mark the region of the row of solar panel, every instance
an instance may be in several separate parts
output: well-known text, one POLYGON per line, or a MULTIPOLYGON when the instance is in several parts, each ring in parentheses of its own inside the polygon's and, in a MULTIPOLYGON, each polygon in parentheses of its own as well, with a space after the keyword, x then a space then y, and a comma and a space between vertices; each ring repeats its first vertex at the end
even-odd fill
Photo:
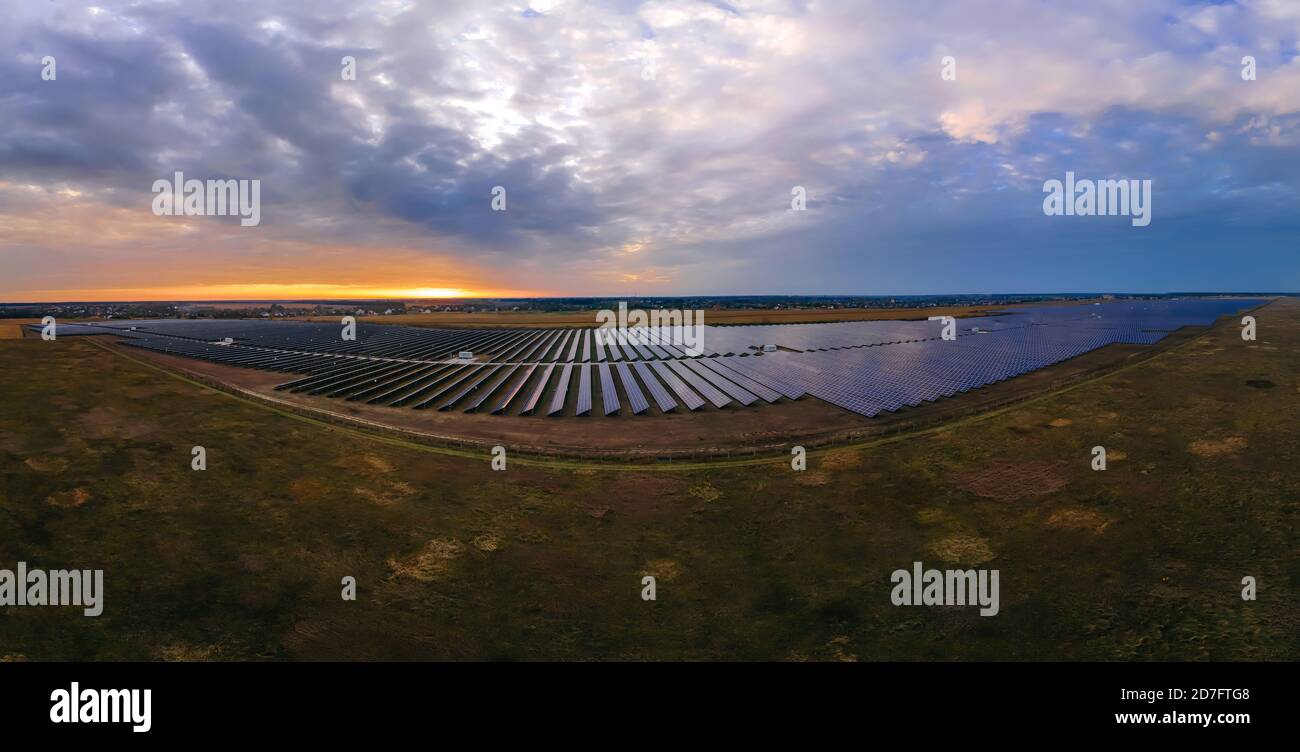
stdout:
POLYGON ((777 402, 783 394, 708 358, 688 361, 578 364, 404 364, 379 366, 351 362, 281 385, 277 389, 396 407, 405 406, 420 409, 483 411, 495 414, 536 414, 540 405, 545 405, 544 415, 565 414, 571 404, 573 415, 592 414, 594 390, 599 390, 602 415, 621 413, 625 403, 631 414, 645 414, 651 405, 644 395, 648 392, 660 412, 670 412, 681 406, 694 412, 708 403, 720 409, 734 403, 747 406, 760 401, 777 402))
MULTIPOLYGON (((678 404, 658 382, 665 383, 687 409, 696 410, 708 401, 721 408, 733 400, 751 405, 756 391, 745 386, 773 386, 764 396, 772 401, 777 392, 794 399, 807 392, 834 404, 869 416, 906 405, 915 405, 1022 374, 1117 341, 1154 342, 1163 334, 1137 331, 1033 326, 962 338, 954 343, 933 340, 868 350, 844 350, 775 356, 765 360, 730 358, 643 363, 635 362, 636 370, 662 411, 674 409, 678 404), (720 383, 711 383, 702 371, 715 363, 734 373, 720 383)), ((262 349, 189 342, 178 348, 175 342, 146 335, 145 340, 170 351, 186 349, 196 356, 249 367, 322 374, 291 383, 291 387, 329 396, 348 396, 382 404, 451 407, 482 385, 481 398, 464 406, 475 411, 516 373, 518 363, 499 375, 500 364, 432 368, 428 363, 292 353, 270 353, 262 349)), ((574 364, 563 364, 546 414, 562 413, 567 398, 574 364)), ((591 409, 590 367, 580 366, 576 414, 588 414, 591 409)), ((608 364, 597 364, 601 374, 603 408, 607 414, 618 411, 617 395, 606 387, 608 364)), ((624 388, 634 412, 640 413, 639 392, 624 388)), ((518 394, 532 369, 513 386, 518 394)), ((508 400, 491 410, 498 413, 507 406, 508 400)), ((539 398, 546 382, 535 386, 539 398)))
POLYGON ((732 343, 748 341, 754 331, 800 346, 762 357, 729 356, 688 359, 678 345, 653 338, 643 342, 610 342, 593 330, 414 330, 404 327, 369 327, 364 348, 338 342, 334 325, 247 321, 116 322, 108 326, 137 346, 244 367, 307 374, 286 388, 380 404, 533 413, 546 404, 546 414, 591 413, 593 388, 599 388, 603 413, 620 412, 624 403, 638 415, 649 409, 646 392, 660 411, 771 401, 809 394, 867 416, 911 406, 1007 379, 1113 343, 1153 343, 1185 323, 1211 323, 1219 316, 1259 304, 1257 300, 1136 301, 1094 306, 1049 306, 1020 309, 1009 315, 963 322, 955 342, 935 337, 941 322, 848 322, 841 324, 713 328, 719 330, 751 330, 751 335, 734 335, 732 343), (447 362, 446 352, 472 340, 501 355, 499 362, 447 362), (238 341, 214 345, 218 334, 238 341))
POLYGON ((905 344, 892 347, 781 355, 748 361, 746 365, 770 381, 778 379, 802 385, 813 396, 867 416, 933 401, 1027 373, 1117 342, 1154 342, 1165 335, 1161 333, 1037 326, 1012 329, 948 341, 939 340, 905 344))
POLYGON ((267 349, 431 361, 452 359, 462 352, 473 352, 477 359, 495 362, 591 362, 688 358, 694 354, 717 355, 712 352, 688 353, 685 344, 669 330, 635 329, 622 336, 602 329, 447 329, 361 324, 356 327, 354 340, 343 340, 340 325, 310 322, 284 322, 253 320, 164 320, 99 323, 94 325, 128 337, 148 335, 166 336, 201 342, 213 342, 228 338, 242 345, 267 349))
POLYGON ((802 395, 789 389, 775 389, 712 359, 643 362, 538 364, 510 363, 444 363, 277 351, 237 344, 223 345, 144 334, 126 341, 137 347, 243 367, 308 374, 276 389, 397 407, 456 409, 494 413, 533 414, 544 403, 547 415, 563 414, 570 403, 576 415, 592 413, 593 382, 592 371, 596 371, 603 415, 620 413, 625 402, 631 414, 647 413, 650 405, 643 393, 648 392, 660 412, 671 412, 680 405, 693 412, 708 403, 720 409, 734 402, 744 406, 802 395), (572 387, 575 372, 578 386, 572 387))

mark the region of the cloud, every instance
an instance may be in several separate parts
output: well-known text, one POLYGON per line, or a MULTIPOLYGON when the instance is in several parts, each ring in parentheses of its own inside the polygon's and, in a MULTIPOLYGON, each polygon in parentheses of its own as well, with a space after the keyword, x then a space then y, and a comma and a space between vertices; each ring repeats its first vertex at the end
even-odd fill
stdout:
MULTIPOLYGON (((1078 276, 1052 273, 1040 249, 1122 243, 1173 261, 1184 237, 1214 237, 1206 229, 1261 224, 1260 238, 1286 237, 1294 210, 1300 125, 1300 14, 1291 3, 1100 2, 1071 6, 1023 0, 954 3, 558 1, 520 3, 226 2, 196 12, 185 3, 143 6, 112 0, 95 10, 24 5, 1 34, 0 220, 15 228, 32 216, 103 214, 57 235, 69 289, 85 289, 98 267, 73 263, 79 242, 104 248, 105 230, 142 278, 169 256, 213 252, 235 264, 262 252, 280 256, 282 264, 245 266, 249 283, 293 283, 337 246, 430 259, 421 269, 481 268, 479 283, 559 293, 621 292, 622 279, 646 292, 867 291, 886 281, 920 288, 992 277, 980 261, 993 237, 1013 245, 1009 257, 1040 271, 1033 284, 1059 288, 1078 276), (1067 171, 1155 179, 1160 244, 1102 226, 1043 223, 1041 181, 1067 171), (263 226, 241 235, 212 218, 191 221, 187 233, 148 212, 148 186, 180 169, 188 176, 262 179, 263 226), (944 245, 950 278, 898 253, 921 239, 944 245), (808 212, 789 211, 793 186, 807 189, 808 212), (42 56, 58 59, 58 80, 40 80, 42 56), (1258 80, 1241 80, 1242 56, 1258 59, 1258 80), (508 211, 490 210, 495 185, 507 189, 508 211), (957 59, 957 80, 939 77, 945 54, 957 59), (357 60, 356 81, 339 76, 345 54, 357 60)), ((26 261, 40 238, 0 238, 0 297, 19 298, 35 283, 26 261)), ((1281 252, 1263 255, 1262 282, 1297 281, 1296 263, 1281 252)), ((469 286, 463 280, 413 279, 411 287, 469 286)), ((369 269, 389 265, 357 263, 352 272, 363 285, 369 269)), ((1112 270, 1110 287, 1121 287, 1126 271, 1112 270)), ((1177 286, 1173 277, 1141 283, 1177 286)))

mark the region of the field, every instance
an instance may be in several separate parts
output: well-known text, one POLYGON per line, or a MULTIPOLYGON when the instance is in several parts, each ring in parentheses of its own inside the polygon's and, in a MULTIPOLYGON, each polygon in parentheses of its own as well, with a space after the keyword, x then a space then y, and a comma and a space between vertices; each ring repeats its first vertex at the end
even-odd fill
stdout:
POLYGON ((24 338, 24 327, 29 324, 35 324, 40 322, 40 319, 0 319, 0 340, 13 339, 20 339, 24 338))
MULTIPOLYGON (((704 309, 704 323, 711 325, 791 324, 873 320, 914 320, 943 315, 962 317, 989 315, 997 310, 1019 307, 1015 305, 955 306, 920 308, 855 308, 821 309, 704 309)), ((552 312, 521 311, 412 313, 383 316, 364 316, 357 319, 362 322, 435 327, 469 327, 484 328, 535 327, 547 328, 588 327, 598 324, 595 310, 552 312)), ((300 320, 338 322, 339 315, 293 317, 300 320)), ((1077 305, 1086 301, 1041 301, 1033 305, 1077 305)))
POLYGON ((1283 299, 1259 311, 1260 341, 1244 342, 1230 321, 1143 362, 1045 397, 915 435, 898 435, 809 456, 807 471, 795 472, 783 452, 764 464, 703 463, 626 467, 550 460, 491 471, 488 455, 462 456, 353 430, 323 426, 179 380, 77 337, 0 341, 0 566, 104 568, 105 614, 88 619, 72 608, 0 608, 0 658, 176 660, 325 659, 1294 660, 1300 657, 1300 472, 1300 302, 1283 299), (992 618, 963 607, 896 607, 890 603, 890 573, 916 561, 938 567, 986 567, 1000 570, 1001 612, 992 618), (1106 446, 1110 468, 1092 471, 1090 449, 1106 446), (641 577, 657 577, 657 601, 641 600, 641 577), (208 470, 189 469, 194 445, 207 448, 208 470), (357 601, 339 598, 343 576, 357 577, 357 601), (1241 600, 1244 576, 1258 580, 1258 601, 1241 600))

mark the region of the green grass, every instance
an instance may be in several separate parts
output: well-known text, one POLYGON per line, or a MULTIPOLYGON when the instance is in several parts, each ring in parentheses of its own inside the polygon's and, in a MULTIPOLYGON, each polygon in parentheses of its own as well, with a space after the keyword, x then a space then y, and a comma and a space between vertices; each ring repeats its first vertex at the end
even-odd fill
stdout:
POLYGON ((176 379, 74 338, 0 343, 0 566, 105 568, 105 615, 88 619, 72 608, 0 608, 0 655, 34 659, 915 659, 1294 660, 1300 656, 1299 472, 1300 306, 1287 300, 1260 311, 1260 342, 1244 343, 1229 325, 1175 352, 1058 395, 906 440, 811 457, 805 473, 783 463, 648 471, 516 464, 492 473, 486 453, 479 460, 450 456, 288 417, 176 379), (983 619, 975 609, 892 606, 889 573, 916 560, 938 567, 979 565, 1001 571, 1001 614, 983 619), (1127 455, 1102 473, 1089 470, 1089 449, 1098 444, 1127 455), (658 575, 658 601, 639 599, 644 572, 658 575), (209 470, 190 471, 190 447, 207 447, 209 470), (355 575, 360 599, 341 601, 339 580, 355 575), (1242 602, 1240 579, 1258 578, 1259 600, 1242 602), (57 506, 78 488, 90 495, 81 506, 57 506), (1249 387, 1246 380, 1272 381, 1273 388, 1249 387))

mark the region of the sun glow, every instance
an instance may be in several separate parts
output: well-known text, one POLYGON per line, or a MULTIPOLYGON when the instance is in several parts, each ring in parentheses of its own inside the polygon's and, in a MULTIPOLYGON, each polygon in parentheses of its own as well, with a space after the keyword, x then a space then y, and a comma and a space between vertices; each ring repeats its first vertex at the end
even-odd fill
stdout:
POLYGON ((19 302, 92 301, 106 302, 121 301, 228 301, 382 299, 388 300, 520 297, 536 297, 548 294, 529 290, 477 289, 446 287, 397 288, 378 285, 299 284, 250 283, 164 286, 144 288, 109 288, 33 290, 19 302))
POLYGON ((411 298, 415 299, 432 298, 450 298, 483 297, 482 293, 456 288, 436 288, 426 287, 422 288, 396 289, 384 291, 377 297, 392 298, 411 298))

